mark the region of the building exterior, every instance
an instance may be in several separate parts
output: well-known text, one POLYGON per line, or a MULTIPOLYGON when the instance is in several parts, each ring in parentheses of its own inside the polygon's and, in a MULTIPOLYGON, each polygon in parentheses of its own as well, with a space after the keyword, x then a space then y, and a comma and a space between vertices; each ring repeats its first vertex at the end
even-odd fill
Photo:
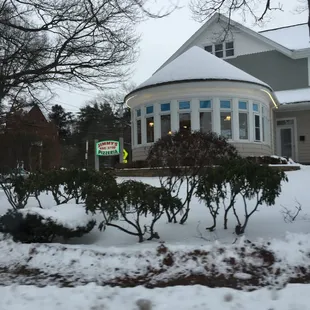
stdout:
MULTIPOLYGON (((210 129, 227 136, 232 143, 236 145, 242 155, 261 155, 274 154, 290 157, 300 163, 310 163, 310 47, 308 25, 304 24, 264 31, 258 33, 219 14, 215 14, 160 67, 150 79, 140 85, 126 97, 127 104, 132 108, 133 160, 145 159, 148 145, 161 136, 164 124, 163 117, 165 113, 170 115, 170 131, 180 130, 183 125, 180 120, 191 118, 191 130, 210 129), (185 101, 190 101, 189 115, 186 116, 179 103, 185 101), (231 131, 223 129, 229 123, 224 123, 224 113, 230 113, 231 131), (170 104, 171 113, 161 110, 164 103, 170 104), (240 78, 240 71, 248 75, 247 81, 240 78), (198 75, 186 75, 182 70, 199 73, 198 75), (224 101, 230 101, 230 109, 224 109, 224 101), (206 121, 203 117, 211 119, 212 125, 205 126, 206 121), (202 116, 201 112, 207 112, 209 106, 210 115, 202 116), (246 104, 247 110, 239 109, 246 104), (204 52, 208 56, 204 57, 200 52, 204 52), (231 65, 229 69, 222 64, 231 65), (212 103, 200 103, 208 100, 212 103), (239 70, 234 72, 231 67, 239 70), (227 75, 228 70, 233 75, 227 75)), ((168 116, 165 123, 169 123, 168 116)))
POLYGON ((60 167, 60 162, 61 154, 58 134, 58 130, 54 123, 49 120, 37 105, 31 107, 9 113, 6 118, 6 125, 3 132, 0 136, 0 140, 3 147, 0 156, 0 165, 2 169, 7 169, 14 168, 22 162, 25 169, 29 171, 44 170, 48 170, 60 167))

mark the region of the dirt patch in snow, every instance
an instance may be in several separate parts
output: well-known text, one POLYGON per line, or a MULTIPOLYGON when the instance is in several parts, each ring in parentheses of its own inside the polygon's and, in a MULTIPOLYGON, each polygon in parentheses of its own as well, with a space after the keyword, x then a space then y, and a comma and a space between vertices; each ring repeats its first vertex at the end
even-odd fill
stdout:
MULTIPOLYGON (((258 245, 246 240, 241 246, 213 248, 209 251, 199 249, 190 251, 174 251, 162 244, 156 250, 153 257, 145 253, 140 253, 137 258, 136 270, 131 269, 126 272, 121 270, 122 266, 115 265, 110 268, 110 273, 106 273, 104 262, 95 270, 94 264, 90 262, 89 272, 80 270, 78 260, 72 260, 68 266, 64 265, 62 269, 57 270, 52 265, 53 257, 44 269, 38 265, 36 268, 31 262, 37 258, 41 250, 35 250, 31 247, 30 256, 25 262, 15 263, 0 267, 1 285, 15 284, 44 286, 49 285, 58 285, 62 287, 71 287, 95 282, 99 285, 104 285, 126 287, 133 287, 141 285, 149 288, 199 284, 210 287, 226 287, 245 290, 253 290, 263 287, 269 286, 281 288, 290 283, 310 283, 310 258, 309 253, 304 253, 304 265, 290 265, 283 258, 278 256, 265 245, 258 245)), ((56 252, 62 252, 54 255, 62 255, 73 250, 62 245, 56 252)), ((106 259, 109 254, 92 252, 93 256, 102 260, 106 259)), ((130 259, 130 254, 120 253, 125 259, 130 259)), ((44 249, 48 249, 47 244, 44 249)))

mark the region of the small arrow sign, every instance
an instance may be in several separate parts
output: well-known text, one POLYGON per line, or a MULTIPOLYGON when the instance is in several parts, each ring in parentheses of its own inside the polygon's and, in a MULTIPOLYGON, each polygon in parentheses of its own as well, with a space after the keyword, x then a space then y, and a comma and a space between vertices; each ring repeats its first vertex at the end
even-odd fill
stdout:
POLYGON ((124 149, 123 150, 123 163, 127 163, 128 152, 124 149))

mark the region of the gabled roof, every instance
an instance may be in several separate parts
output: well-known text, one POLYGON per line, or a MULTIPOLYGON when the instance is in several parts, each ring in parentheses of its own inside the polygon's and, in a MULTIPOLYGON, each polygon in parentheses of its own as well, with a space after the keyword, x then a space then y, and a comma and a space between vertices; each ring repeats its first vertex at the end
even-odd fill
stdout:
MULTIPOLYGON (((249 35, 259 40, 272 47, 276 50, 291 58, 296 58, 305 57, 298 49, 295 53, 290 49, 284 46, 262 34, 254 31, 244 26, 239 23, 234 21, 219 13, 215 13, 206 23, 195 32, 193 36, 188 39, 160 68, 157 71, 164 67, 168 63, 175 58, 186 51, 201 34, 205 32, 213 23, 216 23, 221 21, 227 24, 232 28, 236 28, 249 35)), ((306 52, 310 54, 310 49, 306 52)), ((301 51, 304 52, 304 50, 301 51)))
POLYGON ((258 33, 271 40, 291 50, 299 50, 303 49, 310 48, 309 33, 308 23, 301 24, 284 27, 267 30, 261 31, 258 33))
POLYGON ((143 83, 138 86, 136 90, 143 89, 143 88, 177 82, 201 81, 214 80, 220 80, 239 81, 249 83, 257 84, 271 89, 271 87, 265 83, 225 61, 207 52, 199 47, 194 46, 165 66, 143 83))

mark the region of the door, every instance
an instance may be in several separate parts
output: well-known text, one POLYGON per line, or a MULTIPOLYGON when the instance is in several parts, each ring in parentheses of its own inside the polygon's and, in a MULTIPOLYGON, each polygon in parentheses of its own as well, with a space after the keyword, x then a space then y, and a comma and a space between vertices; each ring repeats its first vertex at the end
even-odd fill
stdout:
POLYGON ((278 155, 285 157, 291 158, 295 161, 295 153, 294 132, 294 126, 290 125, 290 126, 285 125, 287 126, 278 126, 277 129, 277 145, 278 155))

